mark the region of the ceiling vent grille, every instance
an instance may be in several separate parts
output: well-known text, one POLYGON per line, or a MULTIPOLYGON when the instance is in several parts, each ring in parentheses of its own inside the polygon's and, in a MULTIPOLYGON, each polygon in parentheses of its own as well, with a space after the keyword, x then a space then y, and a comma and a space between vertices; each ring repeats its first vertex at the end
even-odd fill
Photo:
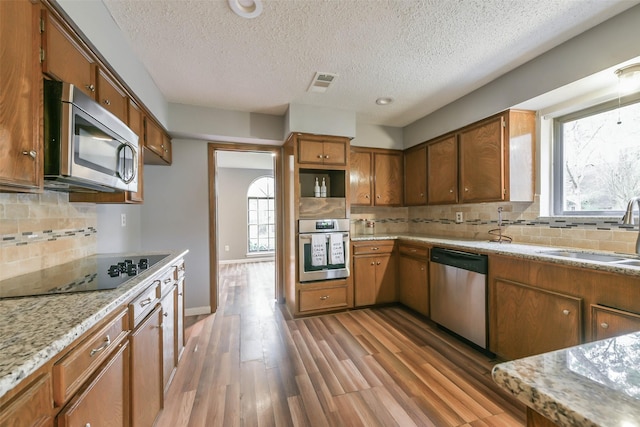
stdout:
POLYGON ((328 88, 334 81, 338 74, 320 72, 316 72, 316 73, 308 89, 308 92, 321 92, 319 93, 325 92, 328 88))

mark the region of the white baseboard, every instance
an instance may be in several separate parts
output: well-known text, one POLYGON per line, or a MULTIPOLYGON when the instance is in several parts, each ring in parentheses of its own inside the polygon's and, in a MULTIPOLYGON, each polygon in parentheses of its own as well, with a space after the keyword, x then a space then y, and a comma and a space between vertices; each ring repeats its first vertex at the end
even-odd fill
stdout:
POLYGON ((194 316, 199 315, 210 314, 211 310, 210 306, 204 306, 202 307, 186 308, 185 311, 185 316, 194 316))
POLYGON ((250 258, 234 260, 221 260, 217 262, 220 264, 234 264, 245 263, 258 262, 275 261, 275 257, 257 257, 255 258, 250 258))

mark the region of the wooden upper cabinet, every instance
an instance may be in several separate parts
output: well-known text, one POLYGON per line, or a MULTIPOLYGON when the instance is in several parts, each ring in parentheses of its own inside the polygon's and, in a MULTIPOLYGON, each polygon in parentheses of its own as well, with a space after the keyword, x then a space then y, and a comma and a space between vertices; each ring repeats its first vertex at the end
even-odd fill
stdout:
POLYGON ((343 166, 347 166, 347 151, 349 147, 349 139, 344 137, 335 137, 316 135, 302 135, 298 137, 298 163, 303 164, 311 164, 326 165, 343 166))
POLYGON ((465 203, 497 201, 505 200, 506 192, 504 153, 505 148, 504 133, 505 122, 503 116, 498 116, 479 123, 460 132, 460 175, 461 179, 460 196, 460 202, 465 203))
POLYGON ((427 197, 429 205, 436 204, 454 204, 458 202, 458 147, 456 134, 447 136, 427 145, 427 173, 428 193, 427 197))
POLYGON ((0 181, 0 188, 12 191, 41 191, 43 182, 42 167, 42 145, 39 124, 42 84, 42 76, 38 60, 39 42, 38 24, 39 18, 39 7, 27 1, 0 1, 0 106, 0 181))
POLYGON ((460 203, 503 201, 533 201, 535 176, 534 167, 535 143, 535 112, 527 111, 510 110, 463 129, 459 134, 460 149, 460 203))
POLYGON ((95 100, 96 82, 96 63, 92 55, 73 34, 71 30, 53 15, 51 11, 43 9, 42 14, 43 25, 42 40, 42 46, 44 57, 42 64, 42 71, 53 78, 59 80, 73 84, 89 96, 95 100))
POLYGON ((149 151, 145 152, 144 162, 148 164, 161 165, 171 164, 172 159, 171 142, 169 137, 160 126, 154 120, 147 116, 144 116, 144 144, 140 144, 149 151))
POLYGON ((128 97, 125 91, 115 78, 112 77, 107 71, 100 67, 98 67, 97 80, 97 96, 96 100, 105 108, 125 123, 128 121, 128 97))
POLYGON ((416 148, 410 149, 404 152, 404 204, 407 206, 426 205, 427 201, 427 149, 425 145, 416 148))
POLYGON ((402 152, 398 151, 390 151, 388 152, 374 152, 374 156, 373 160, 374 166, 374 192, 375 196, 374 201, 374 206, 397 206, 402 204, 403 200, 403 161, 402 152))
POLYGON ((356 150, 351 149, 350 158, 350 195, 351 205, 358 205, 369 206, 372 204, 373 184, 371 173, 372 167, 372 154, 370 151, 356 150))

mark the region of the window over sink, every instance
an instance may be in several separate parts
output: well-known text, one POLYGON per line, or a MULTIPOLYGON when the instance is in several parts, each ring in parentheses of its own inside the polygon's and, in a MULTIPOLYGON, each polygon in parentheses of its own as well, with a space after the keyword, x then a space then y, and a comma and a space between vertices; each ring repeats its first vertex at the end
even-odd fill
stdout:
POLYGON ((559 117, 554 119, 553 140, 553 214, 558 215, 577 215, 622 216, 628 201, 633 197, 640 196, 640 115, 640 96, 635 96, 620 100, 617 99, 559 117))

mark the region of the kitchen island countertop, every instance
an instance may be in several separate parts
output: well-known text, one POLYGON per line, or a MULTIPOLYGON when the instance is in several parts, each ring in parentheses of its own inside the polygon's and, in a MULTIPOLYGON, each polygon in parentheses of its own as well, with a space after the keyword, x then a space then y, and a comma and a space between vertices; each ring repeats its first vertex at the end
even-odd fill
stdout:
MULTIPOLYGON (((112 290, 25 297, 0 300, 0 398, 32 373, 53 358, 84 333, 114 310, 139 294, 152 277, 185 255, 189 251, 161 252, 167 256, 144 272, 134 277, 117 288, 112 290)), ((144 253, 119 254, 123 256, 143 256, 161 253, 144 253)))

